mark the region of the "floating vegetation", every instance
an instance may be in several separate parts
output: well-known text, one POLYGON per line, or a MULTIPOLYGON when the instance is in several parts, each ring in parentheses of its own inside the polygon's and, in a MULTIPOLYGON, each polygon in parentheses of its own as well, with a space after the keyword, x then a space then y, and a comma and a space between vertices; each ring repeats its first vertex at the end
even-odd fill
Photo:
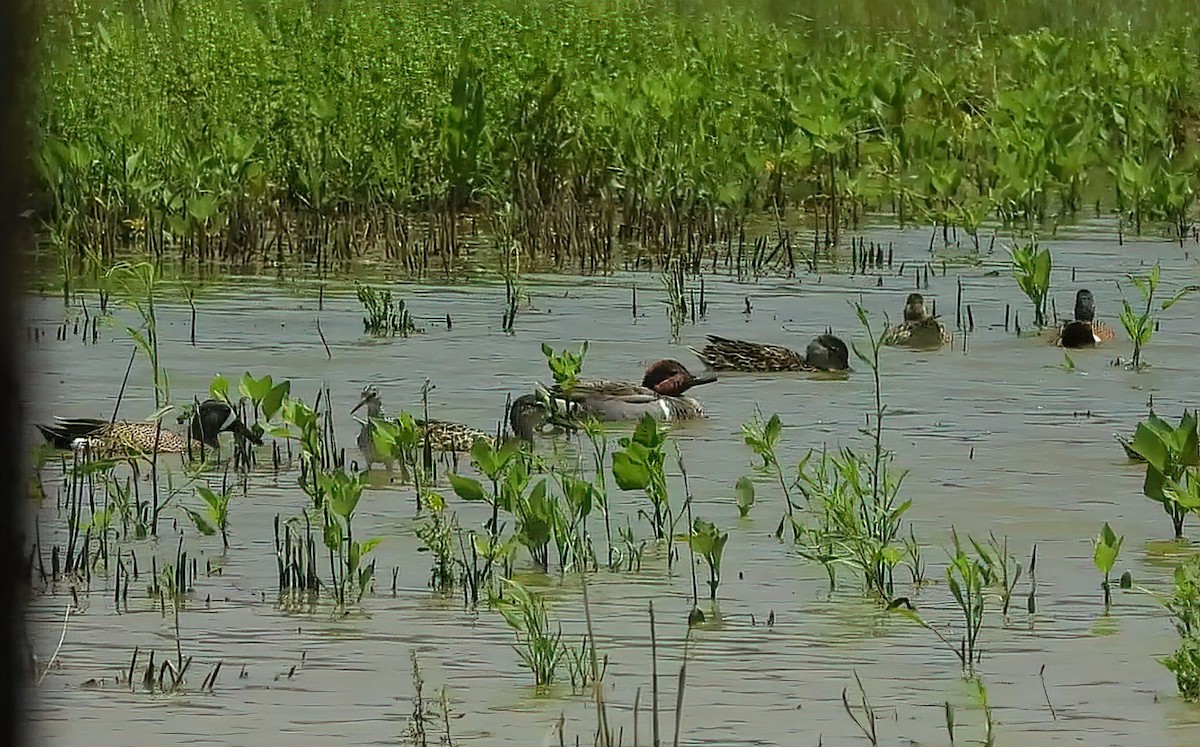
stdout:
POLYGON ((396 336, 407 337, 422 331, 416 325, 403 299, 394 299, 390 289, 376 289, 361 283, 356 283, 356 290, 358 299, 363 308, 363 331, 373 336, 396 336))

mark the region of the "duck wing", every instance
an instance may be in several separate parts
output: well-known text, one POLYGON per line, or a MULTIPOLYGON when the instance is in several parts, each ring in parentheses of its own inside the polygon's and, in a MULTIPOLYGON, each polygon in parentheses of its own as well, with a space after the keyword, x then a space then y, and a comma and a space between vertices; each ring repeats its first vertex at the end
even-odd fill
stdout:
POLYGON ((709 335, 707 339, 708 343, 701 349, 690 348, 709 368, 718 371, 756 371, 760 372, 801 371, 812 370, 806 363, 803 355, 786 347, 709 335))

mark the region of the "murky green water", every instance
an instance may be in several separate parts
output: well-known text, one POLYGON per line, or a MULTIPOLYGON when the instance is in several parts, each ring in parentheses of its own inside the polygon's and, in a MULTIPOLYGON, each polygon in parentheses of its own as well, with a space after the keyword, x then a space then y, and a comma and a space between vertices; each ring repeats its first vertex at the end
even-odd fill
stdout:
MULTIPOLYGON (((1145 354, 1154 366, 1138 373, 1109 364, 1131 352, 1128 342, 1073 354, 1077 370, 1064 371, 1062 351, 1003 329, 1005 303, 1031 317, 999 250, 932 276, 926 293, 952 325, 958 275, 977 324, 967 347, 935 352, 885 351, 886 442, 911 472, 904 487, 933 578, 942 578, 950 532, 1004 536, 1024 566, 1037 542, 1038 612, 1025 614, 1023 577, 1008 623, 992 612, 984 623, 982 664, 1001 744, 1184 745, 1200 742, 1200 711, 1177 700, 1173 676, 1154 660, 1175 648, 1177 637, 1159 604, 1146 594, 1120 592, 1106 619, 1090 541, 1105 520, 1127 539, 1118 567, 1152 590, 1167 590, 1173 566, 1149 550, 1171 530, 1163 511, 1140 495, 1142 469, 1126 460, 1111 434, 1131 431, 1151 395, 1164 416, 1196 405, 1200 299, 1188 299, 1162 314, 1162 327, 1145 354), (1042 667, 1053 716, 1038 679, 1042 667)), ((131 586, 128 612, 118 610, 101 575, 71 619, 57 665, 36 694, 37 732, 50 743, 115 745, 207 741, 259 744, 395 743, 412 713, 409 652, 418 652, 429 694, 447 686, 455 741, 491 744, 557 744, 556 721, 564 715, 566 740, 590 743, 595 714, 588 696, 536 695, 512 648, 513 635, 498 612, 471 613, 428 592, 429 555, 418 553, 410 488, 371 489, 360 506, 356 531, 379 536, 379 590, 349 619, 277 609, 272 520, 306 505, 293 473, 273 474, 267 461, 250 479, 250 498, 234 498, 230 551, 186 527, 190 551, 223 567, 221 575, 201 576, 181 620, 185 654, 196 657, 188 680, 197 684, 219 659, 225 663, 214 691, 155 698, 111 683, 128 666, 133 648, 173 650, 171 627, 143 592, 146 577, 131 586)), ((162 354, 176 400, 202 393, 213 374, 268 373, 293 380, 293 392, 311 399, 321 381, 332 387, 340 443, 352 445, 356 425, 348 414, 365 382, 378 383, 391 410, 419 408, 422 382, 432 378, 431 414, 493 429, 506 397, 548 377, 539 347, 591 340, 587 374, 634 378, 649 360, 670 356, 700 367, 686 348, 710 333, 799 346, 828 325, 844 337, 860 337, 850 299, 896 318, 913 281, 909 277, 833 274, 745 283, 706 278, 708 316, 672 343, 656 275, 526 279, 534 307, 521 311, 512 337, 500 332, 504 286, 397 286, 427 333, 407 339, 372 340, 364 336, 353 291, 328 287, 320 311, 315 282, 240 281, 198 300, 196 346, 189 345, 189 311, 182 299, 161 305, 162 354), (639 318, 631 316, 630 285, 639 284, 639 318), (328 360, 315 324, 318 317, 333 358, 328 360)), ((809 447, 863 444, 859 429, 872 398, 870 378, 860 372, 845 381, 817 381, 802 376, 735 374, 699 391, 710 418, 672 431, 689 466, 697 512, 731 531, 720 595, 721 625, 692 632, 680 742, 691 744, 811 744, 862 739, 840 702, 857 671, 878 713, 884 743, 945 743, 944 701, 956 703, 959 742, 983 738, 983 719, 954 656, 925 629, 882 613, 848 589, 830 595, 824 570, 795 557, 771 536, 782 510, 777 491, 763 481, 749 519, 738 519, 732 486, 753 464, 738 431, 756 407, 782 415, 784 464, 793 465, 809 447)), ((662 557, 648 557, 641 573, 596 573, 589 586, 599 652, 609 659, 605 693, 612 721, 632 743, 634 695, 641 689, 639 741, 649 742, 650 652, 646 605, 657 607, 664 735, 669 738, 692 583, 684 562, 670 574, 662 557)), ((30 324, 46 333, 33 348, 31 385, 25 395, 31 417, 109 414, 132 348, 120 324, 101 329, 98 345, 53 336, 64 315, 61 299, 29 297, 30 324)), ((1099 315, 1115 326, 1121 294, 1116 281, 1159 260, 1169 286, 1200 282, 1199 246, 1147 240, 1117 245, 1109 226, 1094 226, 1048 242, 1056 263, 1052 296, 1065 314, 1079 285, 1095 291, 1099 315)), ((33 647, 44 661, 58 642, 69 591, 62 585, 32 603, 33 647)), ((578 580, 569 576, 553 594, 552 612, 575 639, 585 632, 578 580)), ((874 234, 896 245, 895 267, 929 259, 927 231, 874 234)), ((923 589, 914 601, 935 625, 957 624, 949 592, 939 583, 923 589)), ((126 418, 148 416, 153 408, 147 368, 138 361, 121 411, 126 418)), ((39 518, 45 546, 64 531, 50 480, 39 518)), ((135 543, 140 558, 173 556, 175 539, 169 530, 161 543, 135 543)), ((484 514, 453 499, 463 526, 478 525, 484 514)), ((636 508, 635 496, 613 493, 618 506, 636 508)))

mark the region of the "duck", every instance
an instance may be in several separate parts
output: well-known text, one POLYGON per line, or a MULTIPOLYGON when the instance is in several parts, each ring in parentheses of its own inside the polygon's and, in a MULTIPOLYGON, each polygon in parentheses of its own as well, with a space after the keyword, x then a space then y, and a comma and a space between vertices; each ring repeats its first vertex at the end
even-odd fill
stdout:
POLYGON ((1076 295, 1074 314, 1074 319, 1063 323, 1061 327, 1051 332, 1050 342, 1063 348, 1087 348, 1115 339, 1115 331, 1095 318, 1095 306, 1093 294, 1087 289, 1080 289, 1076 295))
POLYGON ((173 430, 165 429, 156 421, 112 421, 94 418, 56 418, 52 424, 35 424, 49 445, 57 449, 76 450, 85 447, 99 453, 111 453, 121 451, 137 454, 170 453, 189 453, 189 439, 212 449, 219 449, 218 435, 223 432, 231 432, 255 445, 262 445, 261 431, 248 428, 238 417, 232 406, 222 400, 210 399, 199 404, 194 414, 181 415, 177 422, 191 419, 187 437, 173 430))
POLYGON ((708 344, 702 349, 690 348, 710 369, 720 371, 775 372, 849 371, 849 351, 845 343, 833 334, 826 333, 813 338, 808 344, 804 354, 782 346, 726 338, 713 335, 707 335, 708 344))
POLYGON ((718 376, 712 371, 705 371, 698 374, 691 373, 680 361, 672 359, 661 359, 650 364, 645 371, 640 384, 624 381, 579 379, 571 386, 569 392, 564 392, 563 387, 557 384, 550 388, 551 392, 560 397, 565 397, 572 401, 579 401, 598 394, 619 396, 637 394, 652 394, 662 396, 680 396, 694 387, 716 381, 718 376))
POLYGON ((550 425, 557 429, 572 429, 588 418, 611 422, 639 420, 647 414, 659 421, 680 421, 704 418, 704 410, 699 401, 685 394, 694 387, 717 381, 717 374, 711 370, 693 374, 679 360, 663 359, 648 365, 640 384, 625 381, 581 379, 566 388, 557 384, 551 387, 539 385, 534 393, 518 397, 510 406, 509 425, 514 434, 525 440, 531 440, 534 433, 550 425))
MULTIPOLYGON (((484 431, 451 421, 417 419, 416 423, 423 433, 422 446, 427 438, 432 451, 461 453, 470 451, 476 441, 483 440, 493 446, 495 440, 492 435, 484 431)), ((356 444, 362 454, 368 469, 375 463, 382 463, 390 469, 393 461, 376 448, 371 425, 372 421, 386 420, 382 399, 379 389, 374 384, 369 384, 362 389, 359 401, 351 411, 353 413, 366 407, 366 420, 360 420, 361 427, 356 439, 356 444)))
POLYGON ((909 293, 905 303, 902 323, 891 328, 884 334, 884 344, 898 346, 903 346, 926 349, 935 349, 950 343, 952 339, 950 334, 942 322, 927 312, 922 294, 918 293, 909 293))

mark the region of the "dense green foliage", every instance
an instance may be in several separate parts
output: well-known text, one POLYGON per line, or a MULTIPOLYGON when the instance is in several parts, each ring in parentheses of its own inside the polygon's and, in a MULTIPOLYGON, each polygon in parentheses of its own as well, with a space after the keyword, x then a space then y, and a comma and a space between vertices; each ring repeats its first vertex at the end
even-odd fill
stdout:
POLYGON ((272 236, 313 237, 344 250, 406 243, 408 226, 396 216, 517 215, 517 235, 552 235, 551 216, 569 214, 554 236, 586 219, 612 236, 614 222, 640 226, 644 237, 763 212, 818 211, 835 233, 865 210, 892 211, 908 219, 974 229, 989 215, 1025 225, 1102 200, 1139 225, 1143 218, 1164 218, 1186 231, 1195 189, 1200 35, 1195 6, 1155 5, 1117 26, 1118 5, 1079 7, 1080 18, 1111 19, 1114 27, 1072 23, 1070 2, 844 4, 810 18, 769 12, 703 11, 688 3, 482 0, 478 2, 412 1, 57 0, 44 18, 37 112, 39 216, 61 246, 103 249, 144 236, 147 249, 179 244, 226 251, 269 250, 272 236))

